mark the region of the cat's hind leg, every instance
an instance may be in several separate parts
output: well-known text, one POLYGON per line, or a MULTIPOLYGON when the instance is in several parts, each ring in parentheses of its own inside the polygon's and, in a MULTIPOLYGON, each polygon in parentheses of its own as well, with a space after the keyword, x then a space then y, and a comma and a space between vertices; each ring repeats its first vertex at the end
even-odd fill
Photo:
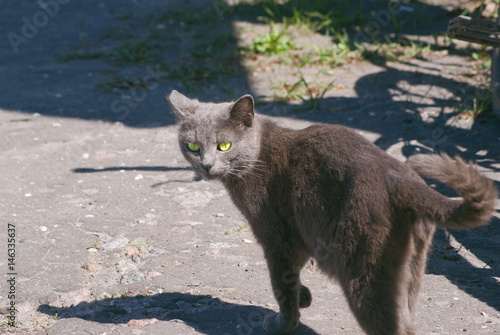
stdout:
POLYGON ((300 314, 299 309, 307 307, 311 304, 312 298, 310 290, 300 283, 300 271, 309 257, 305 253, 299 254, 296 250, 289 252, 289 247, 273 248, 271 250, 265 250, 266 258, 268 263, 274 295, 279 305, 279 313, 269 315, 264 319, 263 328, 270 334, 285 334, 290 332, 298 326, 300 314))
POLYGON ((306 308, 310 306, 312 302, 312 295, 310 291, 306 286, 302 285, 301 284, 301 288, 299 296, 299 307, 302 308, 306 308))
POLYGON ((384 237, 381 232, 375 239, 372 233, 369 238, 364 236, 347 247, 342 258, 343 270, 339 279, 353 313, 364 331, 370 335, 410 335, 414 334, 412 327, 413 308, 408 307, 414 303, 410 299, 409 292, 415 289, 418 294, 418 287, 411 286, 418 284, 420 280, 412 281, 410 268, 412 256, 414 252, 414 243, 412 237, 412 227, 404 222, 395 222, 391 229, 384 237))
MULTIPOLYGON (((342 284, 351 309, 359 323, 365 332, 370 335, 403 335, 401 321, 401 310, 398 305, 398 301, 400 297, 397 287, 398 284, 392 281, 392 276, 386 276, 382 274, 378 274, 376 279, 361 278, 351 279, 342 284)), ((368 272, 367 277, 371 276, 368 272)))
POLYGON ((410 252, 408 259, 408 275, 406 283, 406 296, 404 296, 403 307, 403 319, 405 334, 415 334, 415 318, 417 310, 417 306, 421 285, 421 281, 424 274, 427 261, 427 257, 430 244, 434 235, 435 229, 435 225, 422 222, 416 222, 413 226, 412 236, 409 242, 410 252))

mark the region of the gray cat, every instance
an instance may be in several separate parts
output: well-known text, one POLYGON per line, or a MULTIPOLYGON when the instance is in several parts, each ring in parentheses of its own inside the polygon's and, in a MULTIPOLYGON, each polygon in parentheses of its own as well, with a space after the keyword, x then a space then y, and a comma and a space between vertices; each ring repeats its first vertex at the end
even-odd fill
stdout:
POLYGON ((180 126, 179 139, 181 151, 194 170, 206 179, 219 179, 227 189, 233 201, 249 222, 256 238, 263 248, 269 270, 274 294, 279 304, 279 313, 266 316, 262 327, 270 334, 290 333, 299 323, 299 308, 309 307, 312 300, 310 289, 300 284, 299 271, 312 256, 323 273, 339 282, 359 323, 367 334, 415 334, 414 318, 417 300, 429 248, 436 226, 463 229, 485 225, 493 212, 497 191, 492 182, 458 157, 454 161, 446 155, 417 155, 410 158, 409 165, 401 163, 350 129, 337 125, 315 125, 302 130, 285 129, 254 111, 254 99, 248 94, 234 102, 220 103, 205 103, 189 98, 174 90, 167 96, 180 126), (462 196, 464 200, 451 200, 428 186, 416 173, 441 181, 452 187, 462 196))

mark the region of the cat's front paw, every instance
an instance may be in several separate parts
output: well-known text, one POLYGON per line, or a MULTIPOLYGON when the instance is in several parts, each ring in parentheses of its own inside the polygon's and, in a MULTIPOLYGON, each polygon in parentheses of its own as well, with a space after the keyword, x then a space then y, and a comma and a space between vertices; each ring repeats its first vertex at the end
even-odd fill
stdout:
POLYGON ((282 334, 287 334, 292 331, 297 327, 298 323, 298 318, 292 321, 284 318, 281 313, 274 313, 266 316, 263 323, 263 327, 266 333, 275 335, 282 334))
POLYGON ((301 288, 299 299, 299 307, 302 308, 306 308, 310 306, 312 302, 312 296, 311 292, 306 286, 302 285, 301 288))

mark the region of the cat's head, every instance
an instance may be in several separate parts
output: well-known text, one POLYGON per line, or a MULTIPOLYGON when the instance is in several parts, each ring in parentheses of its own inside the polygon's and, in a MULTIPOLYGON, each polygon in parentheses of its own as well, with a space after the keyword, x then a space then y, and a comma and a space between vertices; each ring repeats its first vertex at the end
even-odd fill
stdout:
POLYGON ((258 131, 258 127, 255 121, 254 100, 250 95, 243 96, 234 102, 214 103, 206 103, 191 99, 174 90, 167 97, 176 116, 179 127, 179 142, 182 153, 194 170, 207 179, 232 177, 242 177, 244 173, 255 165, 258 154, 260 141, 258 131))

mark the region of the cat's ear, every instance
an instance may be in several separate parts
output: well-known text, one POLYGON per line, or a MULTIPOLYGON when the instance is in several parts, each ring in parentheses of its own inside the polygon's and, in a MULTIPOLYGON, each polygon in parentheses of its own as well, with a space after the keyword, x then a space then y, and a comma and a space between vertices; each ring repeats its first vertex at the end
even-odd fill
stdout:
POLYGON ((175 115, 179 118, 185 118, 194 110, 196 100, 190 99, 174 89, 170 94, 168 94, 166 98, 169 102, 175 115))
POLYGON ((250 127, 252 124, 254 116, 254 100, 252 96, 247 94, 243 96, 236 101, 231 109, 230 113, 230 117, 235 120, 244 124, 245 126, 250 127))

